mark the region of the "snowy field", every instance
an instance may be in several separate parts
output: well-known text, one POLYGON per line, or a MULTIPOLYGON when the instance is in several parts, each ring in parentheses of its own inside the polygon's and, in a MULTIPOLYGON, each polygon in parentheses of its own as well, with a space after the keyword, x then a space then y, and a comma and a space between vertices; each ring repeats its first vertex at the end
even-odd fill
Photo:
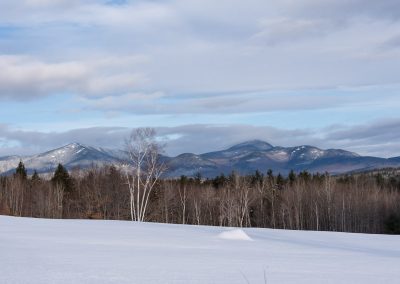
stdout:
POLYGON ((292 231, 261 229, 252 229, 238 230, 214 227, 155 224, 142 224, 120 221, 60 220, 33 219, 0 216, 0 283, 175 283, 353 283, 400 283, 400 236, 373 235, 319 232, 292 231))

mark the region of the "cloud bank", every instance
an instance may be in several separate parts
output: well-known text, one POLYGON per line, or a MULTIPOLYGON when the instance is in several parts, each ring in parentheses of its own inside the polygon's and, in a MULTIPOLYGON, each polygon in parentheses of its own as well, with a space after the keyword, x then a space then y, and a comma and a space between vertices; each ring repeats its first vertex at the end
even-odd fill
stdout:
POLYGON ((128 130, 120 125, 154 125, 159 117, 168 117, 169 125, 160 121, 158 130, 163 136, 174 137, 168 150, 172 153, 215 150, 248 139, 264 139, 278 145, 313 144, 322 147, 344 148, 366 154, 385 156, 398 155, 397 129, 400 87, 400 5, 397 0, 366 1, 358 0, 243 1, 235 0, 177 0, 155 1, 133 0, 25 0, 19 1, 5 0, 0 2, 0 102, 4 110, 0 117, 3 126, 0 130, 1 153, 36 152, 75 141, 102 146, 113 145, 112 141, 119 141, 128 130), (55 111, 62 126, 82 115, 82 124, 96 127, 75 126, 76 130, 59 129, 57 133, 44 128, 53 121, 55 111), (34 109, 24 115, 10 115, 10 108, 23 109, 32 102, 43 105, 39 110, 53 110, 50 116, 34 109), (252 118, 256 117, 279 118, 280 125, 252 118), (105 119, 117 127, 106 127, 93 121, 105 119), (37 119, 44 129, 35 129, 29 122, 37 119), (59 106, 53 102, 59 99, 66 104, 59 106), (230 123, 221 126, 218 118, 230 123))
MULTIPOLYGON (((238 125, 185 125, 174 127, 161 127, 155 128, 160 139, 166 142, 166 155, 176 155, 188 152, 197 154, 224 149, 238 143, 255 139, 260 139, 277 146, 286 146, 313 145, 323 149, 334 148, 339 148, 365 155, 372 155, 382 157, 400 156, 400 143, 399 118, 383 121, 376 121, 363 125, 350 126, 336 125, 321 129, 282 129, 266 126, 238 125)), ((132 129, 124 127, 97 127, 78 129, 62 132, 48 132, 15 130, 3 124, 0 128, 0 144, 2 144, 0 155, 15 153, 29 154, 42 152, 74 142, 117 149, 123 149, 125 140, 132 129)))

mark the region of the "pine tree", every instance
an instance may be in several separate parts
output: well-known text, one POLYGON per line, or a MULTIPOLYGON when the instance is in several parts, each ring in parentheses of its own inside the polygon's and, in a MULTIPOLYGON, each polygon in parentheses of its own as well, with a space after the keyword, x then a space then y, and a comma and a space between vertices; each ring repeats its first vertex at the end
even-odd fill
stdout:
POLYGON ((272 187, 274 186, 274 177, 272 169, 268 169, 267 174, 267 178, 269 186, 272 187))
POLYGON ((33 182, 37 182, 40 181, 40 178, 36 170, 34 170, 34 172, 31 178, 31 179, 33 182))
POLYGON ((27 172, 25 168, 24 164, 21 159, 21 161, 19 163, 17 168, 16 169, 15 176, 20 178, 24 180, 28 179, 27 178, 27 172))
POLYGON ((197 184, 201 184, 202 180, 202 176, 200 172, 197 172, 195 175, 194 179, 197 184))
POLYGON ((251 183, 253 186, 256 185, 262 185, 264 178, 263 174, 261 174, 259 170, 256 170, 254 175, 251 176, 251 183))
POLYGON ((227 179, 223 173, 220 174, 222 175, 216 176, 213 180, 212 178, 212 183, 214 187, 215 188, 217 189, 222 187, 226 184, 228 180, 227 179))
POLYGON ((72 180, 66 168, 61 164, 60 163, 54 173, 52 180, 53 183, 58 185, 62 185, 63 186, 65 191, 67 192, 71 192, 73 189, 73 185, 72 180))
POLYGON ((276 182, 277 189, 281 190, 282 188, 283 190, 283 186, 285 182, 285 180, 281 174, 279 173, 277 177, 276 182))
POLYGON ((292 184, 293 186, 293 182, 294 183, 296 179, 296 175, 294 171, 292 170, 291 170, 288 176, 288 178, 291 186, 292 184))

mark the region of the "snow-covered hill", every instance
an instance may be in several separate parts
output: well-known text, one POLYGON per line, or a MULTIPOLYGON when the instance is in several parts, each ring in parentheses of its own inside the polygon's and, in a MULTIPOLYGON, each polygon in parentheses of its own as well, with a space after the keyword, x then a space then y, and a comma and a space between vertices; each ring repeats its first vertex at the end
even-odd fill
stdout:
POLYGON ((21 218, 0 216, 0 283, 40 284, 53 283, 180 283, 227 283, 231 284, 262 283, 353 283, 399 283, 400 275, 400 236, 375 235, 323 232, 290 231, 265 229, 232 229, 215 227, 137 223, 125 221, 55 220, 21 218))

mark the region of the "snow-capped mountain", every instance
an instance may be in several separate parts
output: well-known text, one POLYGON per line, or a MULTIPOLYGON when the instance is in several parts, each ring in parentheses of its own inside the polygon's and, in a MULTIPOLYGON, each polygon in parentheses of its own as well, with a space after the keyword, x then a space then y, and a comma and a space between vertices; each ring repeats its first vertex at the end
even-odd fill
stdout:
MULTIPOLYGON (((258 140, 254 140, 235 145, 225 150, 206 153, 198 155, 190 153, 186 153, 173 157, 162 156, 162 160, 166 164, 168 169, 165 176, 170 177, 178 177, 182 175, 193 176, 199 173, 205 177, 213 177, 222 173, 227 174, 236 171, 242 174, 249 174, 257 170, 264 172, 270 169, 277 173, 287 174, 291 170, 299 171, 306 170, 313 172, 329 172, 333 174, 387 167, 400 167, 400 156, 388 159, 362 156, 352 152, 338 149, 332 149, 324 150, 311 146, 284 147, 274 146, 266 142, 258 140)), ((125 152, 120 150, 113 150, 93 147, 77 143, 73 143, 38 155, 21 157, 17 156, 0 157, 0 174, 8 174, 13 172, 21 159, 30 174, 36 169, 39 173, 52 173, 60 162, 69 169, 78 168, 87 168, 95 165, 100 166, 114 164, 121 164, 125 159, 125 152)))
POLYGON ((69 169, 76 167, 85 168, 95 165, 100 166, 108 164, 114 164, 122 162, 119 154, 118 156, 118 151, 113 151, 105 149, 92 147, 76 143, 72 143, 60 148, 59 148, 36 155, 30 156, 22 156, 20 157, 16 156, 0 158, 0 173, 7 173, 14 170, 20 161, 23 161, 28 172, 31 173, 35 170, 40 173, 52 172, 60 163, 69 169))
POLYGON ((199 155, 189 154, 182 155, 170 159, 168 176, 172 176, 187 175, 192 176, 199 173, 206 177, 212 177, 222 173, 229 174, 234 170, 242 174, 249 174, 253 173, 257 170, 264 172, 271 168, 275 172, 286 174, 292 169, 298 172, 303 170, 307 170, 311 172, 329 172, 334 174, 379 168, 390 167, 400 167, 400 158, 394 158, 388 159, 372 157, 363 157, 355 153, 338 149, 333 149, 323 150, 316 147, 306 145, 294 147, 275 147, 266 142, 258 140, 255 140, 235 145, 225 150, 207 153, 199 155))

